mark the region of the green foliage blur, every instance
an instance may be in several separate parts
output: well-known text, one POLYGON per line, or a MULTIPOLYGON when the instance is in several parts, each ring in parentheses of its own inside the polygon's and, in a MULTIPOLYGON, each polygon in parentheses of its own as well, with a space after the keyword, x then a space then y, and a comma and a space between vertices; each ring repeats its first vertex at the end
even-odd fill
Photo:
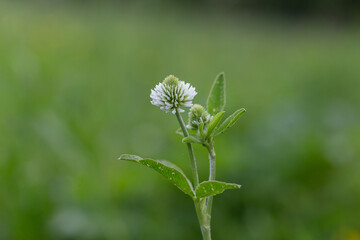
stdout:
MULTIPOLYGON (((148 168, 116 160, 123 152, 175 162, 191 178, 186 148, 175 131, 178 127, 175 117, 162 111, 150 104, 149 91, 168 74, 173 74, 195 86, 198 92, 194 102, 204 105, 213 80, 219 72, 224 71, 227 79, 227 116, 242 106, 248 110, 230 131, 216 138, 218 180, 242 184, 241 190, 227 192, 214 198, 212 230, 214 240, 320 240, 360 240, 360 31, 357 23, 341 26, 329 22, 315 21, 292 22, 270 18, 172 9, 154 11, 139 7, 114 8, 50 0, 48 4, 19 4, 0 2, 0 240, 78 239, 165 240, 199 240, 201 236, 191 199, 148 168)), ((208 175, 207 155, 205 149, 195 145, 201 180, 208 175)))

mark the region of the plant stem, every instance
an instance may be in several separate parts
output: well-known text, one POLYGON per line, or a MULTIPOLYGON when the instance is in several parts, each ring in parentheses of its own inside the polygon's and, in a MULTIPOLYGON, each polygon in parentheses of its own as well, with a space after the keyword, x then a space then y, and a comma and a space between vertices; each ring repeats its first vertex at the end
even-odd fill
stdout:
MULTIPOLYGON (((196 211, 201 229, 203 240, 211 240, 211 232, 210 223, 211 217, 208 213, 207 203, 205 198, 201 198, 201 199, 194 198, 194 202, 196 211)), ((190 159, 191 163, 193 176, 194 180, 194 187, 196 188, 199 184, 199 180, 196 161, 193 149, 191 143, 187 143, 187 146, 190 159)), ((186 128, 183 120, 178 110, 176 110, 176 115, 179 122, 181 128, 185 137, 189 136, 189 134, 186 128)))
MULTIPOLYGON (((216 155, 214 147, 213 141, 211 141, 207 148, 209 153, 209 161, 210 169, 209 180, 215 180, 216 174, 216 155)), ((213 201, 213 197, 211 196, 207 198, 207 213, 211 219, 212 205, 213 201)))
MULTIPOLYGON (((196 187, 199 183, 199 179, 198 174, 196 161, 192 145, 190 144, 192 143, 187 143, 187 147, 191 163, 192 170, 192 174, 194 179, 194 185, 195 189, 196 187)), ((189 136, 189 134, 186 128, 183 120, 178 110, 176 110, 176 116, 179 122, 181 128, 185 137, 189 136)))
POLYGON ((209 180, 215 180, 216 174, 216 155, 215 151, 214 146, 212 143, 208 149, 209 155, 210 169, 209 180))
POLYGON ((204 198, 200 198, 202 199, 195 199, 194 201, 196 210, 200 225, 203 238, 203 240, 211 240, 211 230, 210 221, 211 217, 207 214, 206 199, 204 198))

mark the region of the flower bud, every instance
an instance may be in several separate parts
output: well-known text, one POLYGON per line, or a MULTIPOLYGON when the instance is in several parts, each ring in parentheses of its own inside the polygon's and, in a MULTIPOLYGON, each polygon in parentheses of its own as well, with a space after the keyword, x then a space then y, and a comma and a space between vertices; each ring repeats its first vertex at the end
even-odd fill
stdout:
POLYGON ((179 82, 179 79, 173 75, 171 75, 167 76, 163 81, 163 84, 166 86, 178 86, 179 82))
POLYGON ((194 104, 191 108, 189 112, 188 119, 188 123, 187 128, 191 129, 196 130, 199 128, 200 123, 204 123, 204 127, 208 127, 207 126, 212 118, 210 114, 208 113, 204 107, 198 104, 194 104))

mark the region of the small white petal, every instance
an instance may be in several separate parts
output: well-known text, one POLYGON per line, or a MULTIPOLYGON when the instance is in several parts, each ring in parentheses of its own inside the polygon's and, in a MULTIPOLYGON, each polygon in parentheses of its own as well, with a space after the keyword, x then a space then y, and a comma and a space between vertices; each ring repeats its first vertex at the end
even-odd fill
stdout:
POLYGON ((176 113, 177 108, 179 112, 185 112, 179 107, 190 107, 193 105, 192 102, 193 99, 197 94, 194 87, 193 87, 188 83, 183 82, 185 81, 179 81, 177 85, 166 85, 162 83, 157 84, 154 89, 151 90, 150 96, 151 100, 151 104, 160 107, 160 109, 167 112, 171 111, 172 113, 176 113))

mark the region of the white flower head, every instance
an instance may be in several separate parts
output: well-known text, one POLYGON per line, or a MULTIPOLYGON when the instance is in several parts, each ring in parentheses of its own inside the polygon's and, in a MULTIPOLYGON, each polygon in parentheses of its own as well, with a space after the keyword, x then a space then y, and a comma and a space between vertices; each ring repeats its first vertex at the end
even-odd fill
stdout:
POLYGON ((194 88, 189 84, 179 80, 176 76, 170 75, 165 78, 163 82, 156 85, 154 89, 152 89, 150 95, 152 104, 159 107, 166 112, 171 112, 175 114, 177 109, 180 113, 185 111, 180 107, 190 107, 193 105, 192 102, 193 99, 197 93, 194 88))

